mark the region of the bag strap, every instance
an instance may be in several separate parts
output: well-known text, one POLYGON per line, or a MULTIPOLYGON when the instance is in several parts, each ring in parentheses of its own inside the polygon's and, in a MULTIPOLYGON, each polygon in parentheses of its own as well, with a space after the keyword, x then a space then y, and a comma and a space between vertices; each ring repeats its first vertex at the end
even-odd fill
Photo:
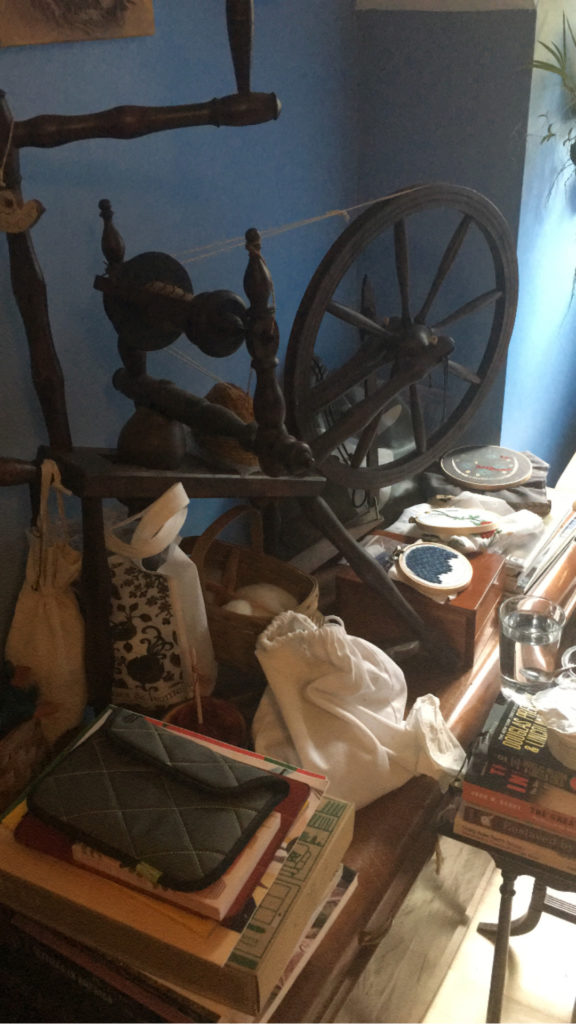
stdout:
POLYGON ((59 516, 64 534, 68 538, 68 522, 66 517, 62 495, 69 496, 72 492, 62 485, 59 467, 53 459, 44 459, 41 465, 41 484, 39 509, 35 525, 40 535, 45 537, 49 524, 49 517, 48 506, 51 490, 55 491, 59 516))
POLYGON ((129 558, 138 560, 160 554, 174 542, 178 536, 187 516, 189 501, 186 491, 181 483, 176 483, 143 511, 116 524, 106 531, 106 543, 108 548, 114 552, 129 558), (136 525, 130 541, 122 540, 118 533, 134 523, 136 525))
POLYGON ((73 493, 62 485, 60 471, 56 461, 49 459, 44 459, 41 465, 41 482, 39 508, 34 528, 39 540, 38 570, 34 586, 37 590, 41 580, 46 579, 48 551, 52 541, 50 534, 49 500, 52 490, 56 495, 58 513, 62 534, 66 543, 70 544, 70 532, 62 495, 69 495, 73 493))
POLYGON ((264 541, 262 521, 260 514, 252 505, 237 505, 227 510, 212 523, 207 528, 196 540, 192 549, 190 556, 197 568, 202 589, 205 590, 205 561, 210 547, 213 542, 228 524, 243 515, 248 515, 250 519, 250 537, 251 547, 254 552, 260 555, 264 554, 264 541))

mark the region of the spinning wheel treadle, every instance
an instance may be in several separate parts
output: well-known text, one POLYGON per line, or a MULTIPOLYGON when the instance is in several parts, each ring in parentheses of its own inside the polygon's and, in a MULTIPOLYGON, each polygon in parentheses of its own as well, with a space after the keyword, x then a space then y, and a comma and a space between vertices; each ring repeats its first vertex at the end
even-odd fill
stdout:
POLYGON ((460 439, 462 429, 480 406, 503 363, 515 317, 517 298, 517 267, 513 240, 502 215, 487 199, 471 189, 442 184, 414 186, 373 204, 343 232, 318 266, 298 309, 286 352, 285 385, 289 430, 310 445, 318 468, 329 479, 346 487, 374 490, 420 472, 460 439), (414 437, 408 450, 396 455, 386 445, 386 424, 406 399, 414 437), (319 360, 327 370, 320 382, 315 374, 319 360))

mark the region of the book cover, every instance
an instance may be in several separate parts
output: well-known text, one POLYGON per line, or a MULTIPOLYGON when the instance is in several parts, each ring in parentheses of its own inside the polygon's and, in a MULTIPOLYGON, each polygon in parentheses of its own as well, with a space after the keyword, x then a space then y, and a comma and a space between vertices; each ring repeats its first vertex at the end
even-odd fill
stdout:
POLYGON ((488 763, 483 774, 477 777, 464 777, 462 781, 462 797, 469 804, 527 822, 539 828, 576 840, 576 794, 554 786, 508 767, 500 762, 488 763))
POLYGON ((151 1019, 177 1024, 181 1022, 218 1022, 221 1014, 210 1011, 205 1004, 199 1003, 188 994, 165 985, 158 979, 136 972, 125 963, 113 960, 79 942, 73 941, 52 928, 47 927, 28 917, 14 912, 3 931, 3 943, 27 957, 48 964, 54 971, 86 988, 88 994, 94 994, 111 1010, 118 1012, 125 1005, 138 1015, 131 1018, 140 1021, 151 1019))
POLYGON ((74 842, 56 829, 27 812, 16 827, 14 833, 17 841, 58 858, 75 863, 86 869, 145 892, 155 897, 219 921, 240 910, 261 878, 283 839, 285 832, 281 834, 282 816, 274 810, 262 824, 241 853, 221 878, 204 889, 188 893, 167 888, 156 883, 144 866, 140 869, 132 869, 111 857, 83 843, 74 842), (236 911, 234 906, 240 896, 242 900, 236 911))
MULTIPOLYGON (((276 1011, 279 1005, 351 898, 358 886, 358 877, 356 871, 342 864, 330 885, 319 909, 314 910, 284 972, 276 984, 261 1013, 256 1017, 230 1008, 213 1000, 201 999, 202 1003, 210 1013, 218 1015, 213 1019, 224 1024, 266 1024, 276 1011)), ((178 993, 184 993, 183 989, 177 989, 178 993)))
MULTIPOLYGON (((173 1014, 166 1005, 166 1013, 160 1011, 159 1002, 154 1008, 125 991, 112 988, 83 966, 73 962, 55 948, 40 943, 33 937, 11 924, 9 928, 3 930, 0 946, 0 983, 2 987, 1 1020, 6 1021, 89 1021, 93 1024, 113 1021, 117 1024, 150 1024, 163 1021, 181 1022, 194 1020, 175 1010, 173 1014)), ((207 1021, 209 1017, 198 1016, 197 1021, 207 1021)))
POLYGON ((168 981, 181 984, 249 1013, 258 1014, 287 964, 307 922, 311 907, 318 906, 353 837, 354 806, 327 796, 294 843, 277 876, 239 935, 238 931, 95 875, 86 886, 86 870, 18 844, 10 828, 0 827, 0 902, 50 927, 56 920, 61 933, 113 957, 126 960, 137 970, 161 974, 168 981))
POLYGON ((462 800, 454 818, 453 827, 454 834, 473 839, 481 843, 570 874, 576 874, 576 842, 568 838, 540 830, 523 821, 506 817, 468 804, 462 800))
POLYGON ((495 701, 472 748, 468 761, 466 776, 474 777, 485 776, 487 766, 496 763, 501 763, 515 770, 576 795, 576 773, 564 765, 551 753, 547 741, 548 729, 538 718, 536 708, 521 706, 512 701, 495 701))

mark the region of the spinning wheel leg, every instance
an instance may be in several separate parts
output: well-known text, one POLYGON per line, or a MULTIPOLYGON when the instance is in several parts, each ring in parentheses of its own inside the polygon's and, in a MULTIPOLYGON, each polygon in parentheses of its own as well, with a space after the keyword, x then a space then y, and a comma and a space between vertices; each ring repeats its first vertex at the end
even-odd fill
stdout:
POLYGON ((433 651, 436 658, 441 659, 443 665, 450 667, 457 663, 459 657, 454 650, 446 645, 444 640, 440 643, 437 637, 414 610, 401 594, 380 564, 367 554, 346 529, 322 497, 301 498, 301 504, 307 516, 312 522, 334 545, 345 558, 357 574, 365 583, 389 602, 392 606, 408 623, 425 646, 433 651))

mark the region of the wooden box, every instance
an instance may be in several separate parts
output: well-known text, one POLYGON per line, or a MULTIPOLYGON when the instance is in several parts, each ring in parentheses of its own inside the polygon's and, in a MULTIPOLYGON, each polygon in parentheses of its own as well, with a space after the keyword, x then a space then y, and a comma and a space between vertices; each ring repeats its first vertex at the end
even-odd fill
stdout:
MULTIPOLYGON (((461 667, 471 667, 482 632, 496 621, 497 610, 503 591, 505 558, 495 554, 482 553, 471 558, 473 577, 468 587, 454 598, 444 603, 439 603, 403 583, 396 583, 399 590, 426 623, 445 635, 448 642, 462 658, 461 667)), ((384 649, 415 638, 414 633, 399 613, 382 597, 361 581, 349 566, 339 566, 336 572, 335 589, 335 613, 343 620, 348 633, 365 639, 384 649)), ((375 531, 374 535, 389 537, 392 542, 403 543, 407 539, 382 531, 375 531)))

